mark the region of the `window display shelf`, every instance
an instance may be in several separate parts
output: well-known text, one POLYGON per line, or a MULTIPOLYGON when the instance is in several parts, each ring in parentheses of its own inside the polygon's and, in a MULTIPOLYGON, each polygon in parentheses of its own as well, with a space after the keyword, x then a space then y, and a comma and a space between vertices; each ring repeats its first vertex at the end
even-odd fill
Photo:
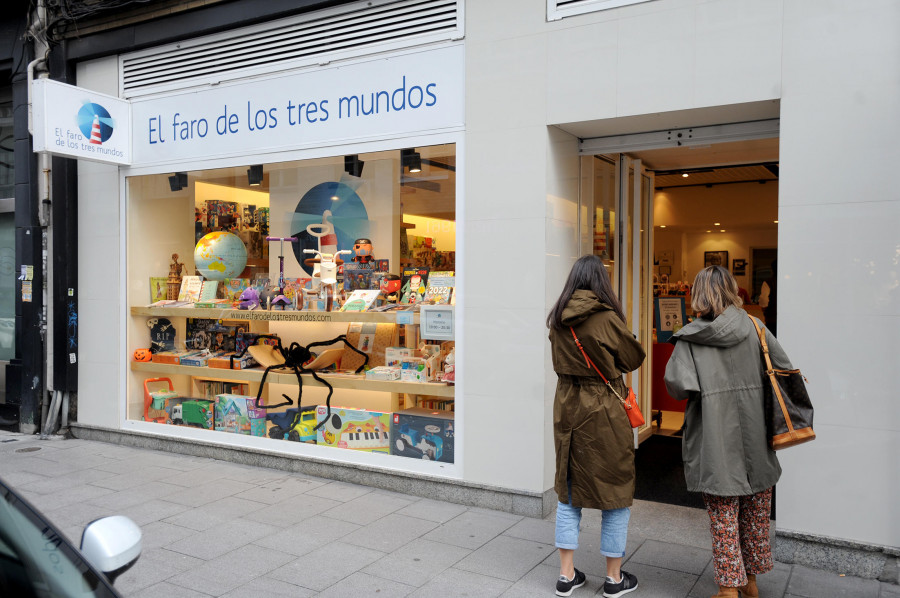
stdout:
MULTIPOLYGON (((312 323, 317 322, 356 322, 397 323, 397 312, 362 312, 275 310, 246 310, 211 308, 179 307, 151 307, 133 306, 130 311, 133 316, 178 317, 229 320, 296 322, 312 323)), ((413 324, 419 324, 420 314, 416 311, 413 315, 413 324)))
MULTIPOLYGON (((397 393, 450 398, 454 397, 454 386, 438 382, 432 383, 368 380, 362 375, 337 375, 320 372, 319 376, 326 379, 336 389, 346 389, 397 393)), ((186 375, 209 379, 219 378, 236 381, 261 382, 264 369, 227 370, 211 369, 207 367, 198 367, 146 362, 133 362, 131 364, 131 371, 159 374, 186 375)), ((296 375, 291 372, 270 372, 266 379, 266 383, 297 384, 296 375)), ((323 387, 310 373, 302 376, 304 385, 323 387)))

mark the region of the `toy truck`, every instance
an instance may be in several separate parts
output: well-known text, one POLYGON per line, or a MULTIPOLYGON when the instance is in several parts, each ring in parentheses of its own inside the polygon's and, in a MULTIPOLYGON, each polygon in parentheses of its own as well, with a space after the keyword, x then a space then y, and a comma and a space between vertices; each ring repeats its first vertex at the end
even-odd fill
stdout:
POLYGON ((317 421, 316 416, 316 406, 312 406, 301 409, 292 408, 280 413, 267 413, 267 418, 273 425, 268 432, 269 438, 284 439, 297 442, 316 443, 316 435, 315 426, 317 421))
POLYGON ((429 460, 439 460, 442 455, 443 440, 438 435, 441 429, 436 426, 432 425, 425 426, 425 434, 421 433, 407 424, 402 424, 399 429, 397 438, 395 442, 397 449, 401 455, 404 451, 413 450, 421 453, 422 459, 429 460))
POLYGON ((172 423, 176 425, 185 425, 203 428, 207 428, 212 418, 208 416, 211 406, 209 401, 188 400, 176 405, 172 407, 172 423))

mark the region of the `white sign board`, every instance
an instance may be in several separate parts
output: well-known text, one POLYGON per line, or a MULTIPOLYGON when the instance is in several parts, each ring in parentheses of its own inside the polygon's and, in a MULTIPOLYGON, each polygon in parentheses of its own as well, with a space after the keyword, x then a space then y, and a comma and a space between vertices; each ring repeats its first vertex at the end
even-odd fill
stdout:
POLYGON ((455 336, 454 307, 449 305, 422 305, 420 309, 420 314, 421 334, 422 338, 430 340, 453 340, 455 336))
POLYGON ((179 92, 163 97, 138 98, 132 102, 134 166, 231 156, 243 156, 359 141, 395 138, 421 132, 432 132, 464 126, 464 48, 457 46, 372 59, 351 64, 309 70, 179 92))
POLYGON ((34 151, 51 153, 59 156, 117 164, 129 164, 131 159, 130 105, 128 101, 48 79, 35 79, 33 83, 33 98, 34 151))

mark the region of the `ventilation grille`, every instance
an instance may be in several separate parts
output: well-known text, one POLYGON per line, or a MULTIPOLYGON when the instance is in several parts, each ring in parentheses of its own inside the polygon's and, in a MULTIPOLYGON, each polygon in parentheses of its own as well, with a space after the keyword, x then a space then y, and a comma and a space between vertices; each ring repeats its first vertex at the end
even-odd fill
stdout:
POLYGON ((195 84, 224 81, 257 74, 359 56, 387 50, 462 37, 462 21, 459 17, 461 0, 371 0, 322 11, 313 12, 282 20, 124 56, 122 60, 123 96, 130 97, 195 84))
POLYGON ((575 15, 590 13, 618 7, 650 1, 652 0, 548 0, 547 11, 548 20, 552 21, 575 15))

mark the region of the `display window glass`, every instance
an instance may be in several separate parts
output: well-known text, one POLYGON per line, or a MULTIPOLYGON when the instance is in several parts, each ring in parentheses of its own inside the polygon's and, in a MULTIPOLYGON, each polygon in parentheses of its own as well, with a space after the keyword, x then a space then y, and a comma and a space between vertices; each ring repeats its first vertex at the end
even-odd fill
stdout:
POLYGON ((160 425, 169 435, 180 429, 221 441, 229 434, 311 445, 370 452, 453 463, 455 358, 452 321, 456 300, 456 150, 454 143, 295 161, 127 177, 127 284, 130 315, 127 335, 131 360, 125 421, 160 425), (426 316, 434 337, 424 336, 426 316))

